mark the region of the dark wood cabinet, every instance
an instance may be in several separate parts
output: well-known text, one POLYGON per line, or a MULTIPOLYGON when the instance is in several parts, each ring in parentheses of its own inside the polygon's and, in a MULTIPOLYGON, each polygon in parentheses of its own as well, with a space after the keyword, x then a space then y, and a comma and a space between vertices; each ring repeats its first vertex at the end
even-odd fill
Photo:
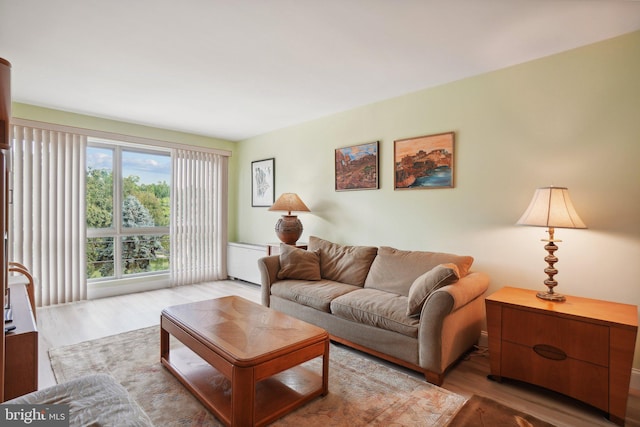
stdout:
POLYGON ((611 421, 624 425, 637 330, 638 306, 569 296, 566 302, 551 302, 535 298, 536 291, 506 287, 486 298, 486 303, 491 375, 493 379, 511 378, 544 387, 572 397, 607 412, 611 421))
MULTIPOLYGON (((6 249, 7 251, 8 209, 8 174, 5 157, 10 146, 11 93, 10 82, 11 64, 6 60, 0 57, 0 305, 5 306, 4 298, 7 285, 7 270, 8 264, 6 249)), ((0 338, 0 402, 4 401, 4 370, 5 340, 3 334, 0 338)))
POLYGON ((38 333, 35 318, 33 313, 26 286, 22 284, 10 286, 13 321, 7 324, 15 325, 16 329, 5 335, 5 366, 4 389, 4 399, 8 400, 36 390, 38 386, 38 333))

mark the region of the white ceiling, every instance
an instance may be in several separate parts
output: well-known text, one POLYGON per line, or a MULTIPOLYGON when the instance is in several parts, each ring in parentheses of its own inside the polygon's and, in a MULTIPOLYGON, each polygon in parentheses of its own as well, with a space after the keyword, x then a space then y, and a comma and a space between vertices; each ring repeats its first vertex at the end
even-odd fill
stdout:
POLYGON ((12 88, 14 101, 95 116, 233 140, 242 139, 373 102, 531 60, 640 29, 640 1, 625 0, 0 0, 0 55, 12 63, 12 88))

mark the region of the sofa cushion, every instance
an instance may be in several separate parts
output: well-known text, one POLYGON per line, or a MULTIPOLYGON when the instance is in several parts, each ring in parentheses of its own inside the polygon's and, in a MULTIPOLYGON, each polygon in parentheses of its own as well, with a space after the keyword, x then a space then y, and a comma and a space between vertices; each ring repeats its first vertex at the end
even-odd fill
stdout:
POLYGON ((334 243, 328 241, 311 235, 309 239, 308 249, 312 251, 318 250, 320 255, 320 267, 322 278, 325 279, 362 287, 364 283, 372 263, 377 254, 377 247, 361 246, 347 246, 334 243))
POLYGON ((310 251, 294 247, 290 245, 280 244, 280 269, 277 274, 278 279, 321 280, 319 256, 318 251, 310 251))
POLYGON ((337 317, 399 333, 416 339, 418 332, 419 319, 411 318, 406 315, 407 297, 373 289, 359 289, 336 298, 331 303, 331 312, 337 317))
POLYGON ((362 288, 351 285, 325 280, 315 281, 286 280, 274 282, 271 286, 271 294, 321 311, 330 312, 330 304, 332 300, 340 296, 356 290, 360 290, 362 288))
POLYGON ((364 285, 365 288, 372 288, 395 293, 401 295, 408 296, 409 290, 416 278, 440 264, 452 263, 457 266, 461 278, 467 275, 474 259, 469 256, 459 256, 454 254, 420 251, 405 251, 387 247, 379 247, 377 256, 372 264, 364 285))
POLYGON ((432 292, 442 287, 455 282, 459 279, 459 272, 457 266, 451 263, 440 264, 417 278, 410 287, 408 298, 407 316, 419 316, 426 300, 432 292))

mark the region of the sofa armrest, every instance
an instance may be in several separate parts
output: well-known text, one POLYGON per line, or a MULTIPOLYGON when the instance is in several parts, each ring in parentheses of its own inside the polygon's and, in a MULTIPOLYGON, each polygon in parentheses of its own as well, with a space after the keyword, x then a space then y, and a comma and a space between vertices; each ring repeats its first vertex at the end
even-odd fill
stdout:
POLYGON ((261 304, 269 308, 270 304, 271 285, 277 280, 277 274, 280 269, 280 264, 279 255, 273 255, 258 259, 258 265, 261 276, 261 304))
POLYGON ((447 292, 453 296, 454 304, 451 311, 455 311, 481 296, 486 292, 489 286, 489 276, 483 272, 472 272, 455 283, 444 287, 437 291, 447 292))
POLYGON ((436 373, 442 373, 444 367, 448 366, 460 347, 470 347, 478 339, 483 318, 484 312, 478 309, 483 307, 483 296, 489 285, 489 276, 482 272, 472 272, 455 283, 444 287, 432 293, 427 299, 421 311, 419 331, 420 365, 436 373))
POLYGON ((485 293, 489 285, 489 279, 488 275, 482 272, 472 272, 453 284, 442 287, 431 294, 427 299, 422 309, 421 316, 421 321, 426 320, 431 323, 437 318, 441 318, 464 306, 485 293))

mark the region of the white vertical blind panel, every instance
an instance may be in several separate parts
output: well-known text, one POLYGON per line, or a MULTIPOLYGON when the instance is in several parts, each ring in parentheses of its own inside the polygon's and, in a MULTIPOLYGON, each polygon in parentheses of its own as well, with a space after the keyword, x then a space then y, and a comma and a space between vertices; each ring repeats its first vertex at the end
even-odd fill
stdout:
POLYGON ((171 275, 173 285, 182 285, 226 278, 226 263, 216 255, 226 246, 227 232, 227 204, 226 187, 221 187, 220 174, 227 175, 227 158, 213 153, 177 149, 173 151, 171 231, 171 275))
POLYGON ((51 187, 57 181, 54 167, 50 164, 52 154, 47 151, 47 156, 43 158, 41 163, 42 167, 41 182, 40 186, 42 203, 49 211, 49 215, 40 215, 40 227, 42 231, 42 240, 40 252, 35 256, 40 258, 40 271, 38 276, 40 285, 40 301, 42 305, 47 305, 51 304, 51 286, 55 272, 52 268, 55 264, 54 260, 50 260, 49 253, 55 253, 56 249, 52 246, 55 241, 55 218, 52 208, 55 195, 51 195, 51 187))
POLYGON ((13 260, 20 262, 31 268, 37 280, 35 292, 37 307, 86 299, 86 272, 85 255, 86 233, 85 202, 85 163, 86 137, 58 131, 46 130, 14 125, 13 129, 13 151, 14 165, 13 169, 14 199, 11 230, 13 260))
POLYGON ((14 230, 19 230, 23 229, 22 222, 22 216, 15 216, 13 207, 17 205, 22 205, 24 192, 22 181, 15 180, 14 176, 21 176, 23 167, 22 156, 23 149, 17 150, 16 146, 23 144, 23 128, 13 128, 14 132, 13 139, 13 150, 11 151, 12 161, 11 181, 12 189, 12 205, 9 207, 10 213, 9 241, 16 241, 15 245, 9 244, 9 259, 14 260, 22 257, 22 249, 17 240, 13 239, 14 230))

